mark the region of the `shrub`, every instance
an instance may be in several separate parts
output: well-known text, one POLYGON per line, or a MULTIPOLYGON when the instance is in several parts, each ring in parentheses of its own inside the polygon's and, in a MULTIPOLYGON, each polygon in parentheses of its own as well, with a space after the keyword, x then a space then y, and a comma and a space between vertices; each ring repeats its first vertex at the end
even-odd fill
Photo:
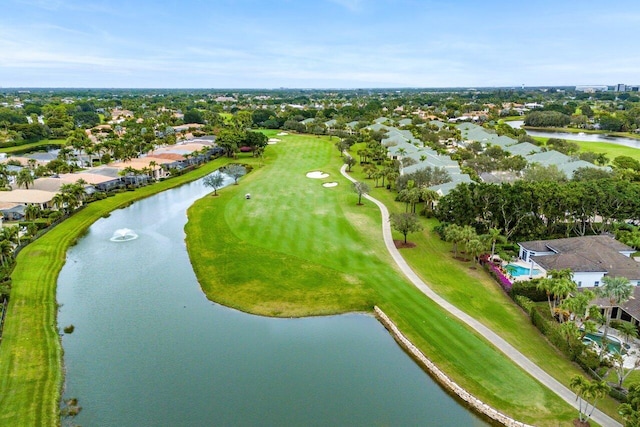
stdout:
POLYGON ((509 292, 513 285, 512 283, 505 275, 501 270, 501 268, 490 262, 484 263, 484 267, 489 273, 501 286, 505 291, 509 292))
POLYGON ((533 301, 527 297, 523 295, 513 295, 512 293, 512 297, 517 304, 522 308, 526 311, 525 312, 531 316, 531 313, 535 305, 533 301))
POLYGON ((535 280, 514 282, 510 292, 510 296, 514 299, 518 296, 523 296, 532 301, 536 302, 540 302, 547 301, 547 296, 545 291, 537 289, 537 284, 540 280, 536 279, 535 280))

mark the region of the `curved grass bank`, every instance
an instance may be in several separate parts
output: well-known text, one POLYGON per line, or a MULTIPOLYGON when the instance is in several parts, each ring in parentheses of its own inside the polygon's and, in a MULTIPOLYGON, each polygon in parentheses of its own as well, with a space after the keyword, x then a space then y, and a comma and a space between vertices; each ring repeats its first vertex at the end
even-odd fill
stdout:
POLYGON ((394 265, 380 238, 380 215, 377 207, 370 202, 356 207, 357 197, 346 180, 339 175, 340 159, 332 141, 318 137, 290 135, 268 150, 270 162, 244 179, 240 186, 231 186, 215 197, 205 197, 191 206, 187 227, 187 247, 197 276, 205 293, 211 300, 251 313, 282 317, 341 313, 349 311, 371 311, 377 304, 416 346, 462 387, 497 409, 523 422, 538 425, 568 424, 577 415, 575 410, 512 363, 491 345, 450 316, 407 282, 394 265), (304 175, 310 171, 323 171, 331 174, 325 181, 338 182, 338 186, 331 188, 322 187, 323 180, 308 179, 304 175), (251 193, 251 200, 244 199, 244 193, 251 193))
POLYGON ((0 425, 23 426, 59 426, 59 402, 62 383, 62 353, 56 320, 57 307, 56 298, 57 277, 65 261, 66 250, 95 221, 115 209, 127 206, 132 202, 196 179, 215 170, 225 163, 227 159, 218 159, 186 174, 130 192, 124 192, 89 205, 22 250, 18 256, 16 267, 12 275, 13 285, 0 350, 0 425))

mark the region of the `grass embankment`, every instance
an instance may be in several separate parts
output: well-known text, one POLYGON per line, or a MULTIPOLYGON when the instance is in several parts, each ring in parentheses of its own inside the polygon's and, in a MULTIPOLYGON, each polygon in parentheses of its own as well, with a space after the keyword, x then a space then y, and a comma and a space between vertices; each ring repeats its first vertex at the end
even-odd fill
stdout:
POLYGON ((225 163, 227 159, 219 159, 189 173, 130 192, 124 192, 89 205, 22 250, 17 257, 17 263, 12 276, 13 282, 0 350, 0 425, 23 426, 59 426, 59 402, 62 383, 62 353, 56 321, 57 308, 56 297, 57 276, 65 261, 66 250, 93 222, 115 209, 126 206, 134 201, 193 180, 213 171, 225 163))
POLYGON ((25 153, 30 151, 34 151, 41 147, 54 146, 52 145, 60 146, 64 146, 67 142, 63 139, 55 139, 53 140, 43 140, 36 142, 20 145, 2 148, 0 148, 0 152, 3 152, 9 154, 25 153))
MULTIPOLYGON (((589 142, 573 140, 566 140, 575 143, 579 146, 581 151, 599 153, 605 153, 610 161, 619 156, 628 156, 638 160, 640 160, 640 149, 617 144, 602 142, 589 142)), ((534 137, 535 140, 546 144, 549 138, 543 137, 534 137)))
MULTIPOLYGON (((244 311, 271 316, 299 316, 371 310, 373 304, 380 306, 419 348, 462 386, 481 399, 520 420, 538 425, 554 425, 571 422, 577 412, 513 364, 495 348, 450 316, 422 294, 397 271, 380 237, 380 212, 371 202, 357 207, 357 199, 348 182, 339 175, 341 160, 332 143, 325 138, 292 135, 281 138, 282 142, 269 148, 267 165, 245 177, 241 185, 228 187, 216 197, 208 196, 195 203, 189 211, 189 221, 186 227, 188 248, 195 271, 205 292, 210 299, 244 311), (304 175, 313 169, 331 173, 330 177, 323 180, 308 179, 304 175), (340 184, 333 188, 323 188, 321 183, 334 180, 340 184), (251 200, 244 200, 244 193, 251 193, 251 200)), ((471 299, 482 305, 483 294, 477 289, 469 289, 471 299)), ((465 276, 454 273, 454 280, 466 281, 465 276)))
MULTIPOLYGON (((562 383, 568 386, 571 376, 584 373, 578 366, 570 362, 547 341, 531 323, 528 317, 501 289, 480 266, 471 261, 454 260, 451 243, 443 242, 432 229, 439 223, 434 219, 422 219, 424 232, 409 234, 409 240, 417 245, 413 249, 401 249, 402 255, 416 273, 434 290, 444 298, 484 324, 497 333, 544 370, 562 383)), ((375 181, 366 179, 357 167, 354 177, 368 183, 372 189, 371 195, 384 203, 391 212, 405 212, 405 205, 394 201, 396 193, 379 187, 374 189, 375 181)), ((618 418, 617 411, 618 402, 610 398, 599 402, 598 407, 614 418, 618 418)), ((402 239, 401 235, 394 232, 394 239, 402 239)))

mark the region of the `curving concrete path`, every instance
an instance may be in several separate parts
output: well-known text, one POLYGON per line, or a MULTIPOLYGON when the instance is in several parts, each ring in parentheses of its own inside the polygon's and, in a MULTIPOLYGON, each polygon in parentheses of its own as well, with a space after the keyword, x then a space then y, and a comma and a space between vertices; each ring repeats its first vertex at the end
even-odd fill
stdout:
MULTIPOLYGON (((548 374, 493 331, 434 292, 409 266, 395 246, 392 236, 388 210, 384 204, 369 195, 363 196, 377 205, 381 211, 382 219, 382 231, 385 244, 392 257, 401 270, 414 285, 427 296, 450 313, 468 325, 485 338, 506 355, 519 366, 578 410, 578 404, 575 393, 548 374)), ((594 421, 603 426, 622 427, 620 423, 596 408, 591 417, 594 421)), ((340 171, 342 175, 352 182, 357 182, 346 173, 346 165, 343 165, 340 171)))

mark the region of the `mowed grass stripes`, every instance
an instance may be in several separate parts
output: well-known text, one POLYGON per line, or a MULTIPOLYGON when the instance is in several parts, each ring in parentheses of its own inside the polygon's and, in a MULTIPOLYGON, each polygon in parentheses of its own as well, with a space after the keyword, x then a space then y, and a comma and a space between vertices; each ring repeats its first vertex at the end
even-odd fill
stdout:
POLYGON ((271 316, 304 316, 371 310, 374 304, 380 306, 399 326, 407 336, 446 372, 476 396, 519 420, 538 425, 555 425, 575 419, 575 410, 514 365, 491 345, 451 317, 407 282, 394 266, 381 238, 379 210, 372 203, 356 206, 357 198, 348 182, 338 174, 342 161, 329 138, 291 135, 279 138, 283 141, 267 149, 268 159, 264 167, 256 169, 244 178, 239 185, 226 188, 217 197, 206 196, 191 207, 187 227, 187 244, 192 263, 204 291, 211 300, 248 312, 271 316), (306 178, 305 173, 316 170, 330 173, 328 178, 320 180, 306 178), (340 183, 336 188, 325 188, 320 184, 333 181, 340 183), (251 193, 251 200, 244 199, 244 193, 251 193))

